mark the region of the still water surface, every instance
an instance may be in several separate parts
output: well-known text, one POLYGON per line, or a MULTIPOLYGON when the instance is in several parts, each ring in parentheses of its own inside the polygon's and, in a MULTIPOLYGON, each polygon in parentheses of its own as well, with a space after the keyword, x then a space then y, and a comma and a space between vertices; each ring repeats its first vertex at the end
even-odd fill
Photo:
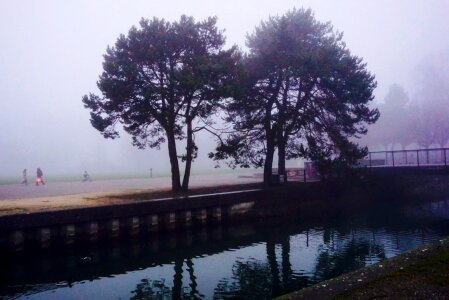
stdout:
POLYGON ((262 223, 236 226, 223 226, 173 235, 147 236, 115 243, 98 243, 87 248, 57 249, 50 252, 36 252, 0 258, 0 298, 5 299, 206 299, 266 299, 308 286, 313 284, 380 261, 449 235, 449 201, 438 201, 423 206, 405 207, 396 205, 380 204, 361 210, 343 208, 311 217, 302 217, 286 220, 268 220, 262 223))

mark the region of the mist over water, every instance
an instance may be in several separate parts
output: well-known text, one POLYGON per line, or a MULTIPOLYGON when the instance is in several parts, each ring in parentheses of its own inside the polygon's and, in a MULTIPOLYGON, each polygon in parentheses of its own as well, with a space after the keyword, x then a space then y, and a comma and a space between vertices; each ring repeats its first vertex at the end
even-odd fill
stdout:
MULTIPOLYGON (((151 167, 154 172, 168 173, 170 168, 165 144, 160 150, 140 150, 132 146, 130 137, 124 132, 118 140, 106 140, 89 124, 89 112, 83 108, 81 97, 88 92, 97 92, 96 82, 102 71, 102 61, 107 45, 113 45, 120 34, 124 34, 143 17, 150 19, 154 16, 171 21, 178 20, 181 14, 192 15, 197 20, 202 20, 210 16, 218 16, 218 27, 225 30, 228 46, 235 44, 245 50, 245 34, 252 32, 255 26, 272 15, 282 14, 294 7, 311 7, 318 21, 330 21, 337 30, 344 32, 344 40, 353 54, 362 57, 377 80, 376 103, 382 103, 392 83, 402 85, 411 97, 419 92, 415 76, 426 60, 449 52, 447 14, 449 2, 436 0, 432 1, 281 1, 239 1, 217 2, 167 1, 161 2, 139 1, 54 1, 24 2, 1 1, 0 6, 0 111, 0 176, 20 176, 22 169, 27 168, 30 175, 34 173, 37 167, 41 167, 46 175, 79 174, 86 170, 92 173, 146 173, 151 167)), ((201 135, 196 137, 200 155, 193 165, 193 170, 212 170, 215 164, 207 158, 207 153, 213 149, 215 143, 211 135, 201 135)))

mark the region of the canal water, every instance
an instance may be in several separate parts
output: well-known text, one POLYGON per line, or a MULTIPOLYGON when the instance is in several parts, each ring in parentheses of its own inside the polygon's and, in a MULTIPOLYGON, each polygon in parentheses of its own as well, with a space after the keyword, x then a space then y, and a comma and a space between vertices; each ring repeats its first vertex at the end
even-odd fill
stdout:
POLYGON ((197 229, 187 232, 136 237, 114 242, 97 242, 90 245, 29 251, 22 253, 2 255, 0 259, 0 299, 267 299, 290 292, 380 261, 449 235, 449 201, 439 201, 420 205, 406 205, 379 203, 361 209, 348 206, 291 218, 262 220, 256 223, 236 225, 219 225, 205 229, 197 229))

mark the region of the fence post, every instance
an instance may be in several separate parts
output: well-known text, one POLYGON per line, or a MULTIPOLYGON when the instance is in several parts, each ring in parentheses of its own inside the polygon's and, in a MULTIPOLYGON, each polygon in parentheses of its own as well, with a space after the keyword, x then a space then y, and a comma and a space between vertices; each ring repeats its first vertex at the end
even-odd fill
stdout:
POLYGON ((405 150, 405 164, 408 165, 408 157, 407 150, 405 150))
POLYGON ((304 183, 306 183, 306 171, 305 167, 303 171, 304 183))
POLYGON ((391 151, 392 157, 392 162, 393 168, 395 166, 394 157, 394 151, 391 151))
POLYGON ((420 166, 419 159, 419 150, 416 150, 417 158, 417 166, 420 166))
POLYGON ((372 167, 371 156, 371 152, 369 152, 369 163, 370 169, 372 167))

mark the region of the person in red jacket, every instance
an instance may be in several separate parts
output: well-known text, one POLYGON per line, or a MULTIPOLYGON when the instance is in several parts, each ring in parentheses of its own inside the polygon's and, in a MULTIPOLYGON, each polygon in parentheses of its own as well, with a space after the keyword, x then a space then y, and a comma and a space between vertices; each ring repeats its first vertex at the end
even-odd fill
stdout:
POLYGON ((36 182, 36 186, 38 186, 41 182, 44 186, 45 184, 43 180, 43 173, 42 171, 38 166, 37 171, 36 182))

